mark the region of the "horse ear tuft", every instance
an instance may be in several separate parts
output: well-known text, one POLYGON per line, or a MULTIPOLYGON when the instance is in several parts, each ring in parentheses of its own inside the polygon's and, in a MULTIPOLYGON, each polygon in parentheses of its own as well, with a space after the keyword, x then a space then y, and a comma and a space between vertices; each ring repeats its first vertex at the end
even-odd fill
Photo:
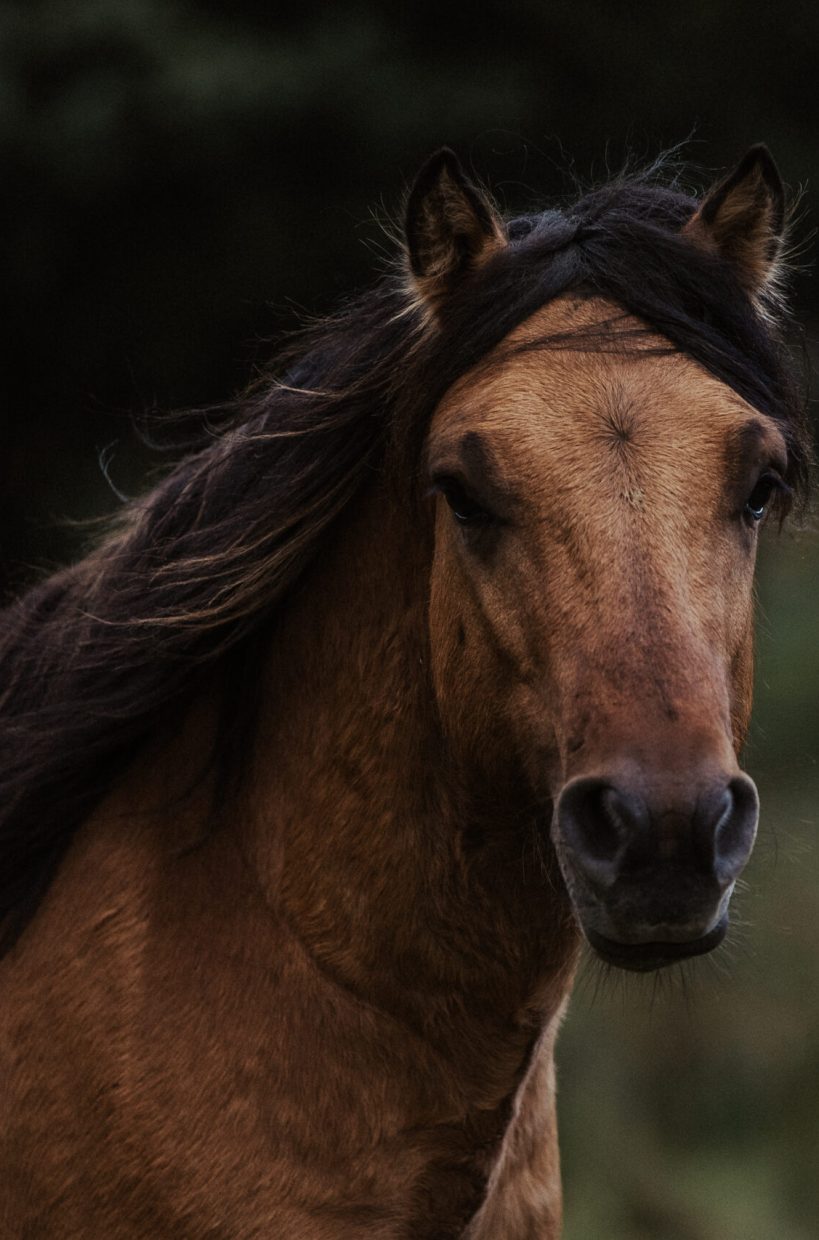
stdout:
POLYGON ((429 159, 419 172, 408 199, 405 220, 405 232, 409 272, 416 291, 424 302, 437 309, 462 278, 479 267, 489 256, 506 243, 501 221, 486 197, 467 177, 456 155, 449 148, 442 148, 429 159))
POLYGON ((767 148, 761 144, 752 147, 732 172, 714 186, 706 196, 685 230, 696 242, 716 251, 732 265, 744 289, 755 299, 773 290, 776 283, 785 226, 785 194, 780 174, 767 148))

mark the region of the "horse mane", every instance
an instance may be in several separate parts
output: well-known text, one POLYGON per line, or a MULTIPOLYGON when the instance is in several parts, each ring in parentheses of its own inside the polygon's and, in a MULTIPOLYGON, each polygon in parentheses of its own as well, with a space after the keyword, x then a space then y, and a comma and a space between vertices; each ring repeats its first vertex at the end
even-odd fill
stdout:
MULTIPOLYGON (((679 231, 698 205, 692 196, 659 183, 655 175, 621 179, 585 195, 570 207, 508 220, 509 243, 455 292, 441 324, 430 326, 401 269, 288 346, 246 394, 211 418, 165 478, 150 493, 126 505, 108 535, 86 558, 43 581, 0 614, 0 921, 5 951, 34 914, 76 831, 157 726, 180 716, 206 682, 217 686, 222 724, 216 743, 217 787, 227 789, 240 766, 239 745, 226 743, 253 719, 253 659, 293 588, 366 482, 387 471, 409 503, 430 412, 450 385, 487 355, 514 327, 563 291, 584 290, 609 299, 726 383, 754 406, 777 419, 790 445, 790 484, 799 497, 806 493, 809 452, 805 404, 795 368, 783 344, 783 322, 753 307, 723 260, 694 247, 679 231)), ((627 347, 600 331, 537 342, 547 348, 627 347)))

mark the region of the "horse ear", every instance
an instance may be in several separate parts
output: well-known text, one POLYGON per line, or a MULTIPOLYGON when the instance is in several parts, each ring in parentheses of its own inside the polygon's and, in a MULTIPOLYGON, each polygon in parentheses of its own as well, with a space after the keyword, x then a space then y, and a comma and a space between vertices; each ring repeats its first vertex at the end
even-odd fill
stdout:
POLYGON ((406 245, 411 278, 423 301, 437 307, 465 275, 479 267, 489 256, 506 243, 502 223, 486 197, 467 177, 456 155, 449 148, 442 148, 427 161, 418 174, 407 203, 405 222, 406 245))
POLYGON ((732 172, 712 188, 685 229, 692 239, 716 251, 732 265, 742 285, 753 298, 769 291, 775 285, 785 223, 785 194, 780 174, 767 148, 760 144, 751 148, 732 172))

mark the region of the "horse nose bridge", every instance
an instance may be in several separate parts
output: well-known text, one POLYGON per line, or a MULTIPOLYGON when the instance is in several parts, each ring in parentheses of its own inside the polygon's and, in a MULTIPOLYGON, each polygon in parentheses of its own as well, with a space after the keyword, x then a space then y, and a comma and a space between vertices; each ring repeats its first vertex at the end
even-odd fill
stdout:
POLYGON ((564 737, 564 779, 599 771, 611 774, 616 783, 636 790, 644 799, 685 803, 692 780, 704 784, 737 774, 738 769, 732 731, 728 695, 715 687, 701 686, 684 698, 671 699, 660 692, 627 700, 608 701, 608 707, 567 716, 564 737))
POLYGON ((569 752, 583 745, 587 753, 605 751, 615 737, 620 748, 661 751, 686 755, 704 739, 704 748, 722 747, 722 738, 731 738, 731 689, 729 660, 721 658, 717 649, 696 631, 669 621, 668 625, 613 631, 593 649, 583 647, 566 659, 558 677, 559 701, 559 728, 565 732, 569 752))

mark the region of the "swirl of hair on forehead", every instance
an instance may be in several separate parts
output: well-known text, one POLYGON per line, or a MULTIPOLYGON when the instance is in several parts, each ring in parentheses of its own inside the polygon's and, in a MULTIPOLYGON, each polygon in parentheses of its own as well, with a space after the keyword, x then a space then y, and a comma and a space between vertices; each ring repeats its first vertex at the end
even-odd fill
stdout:
MULTIPOLYGON (((85 559, 47 579, 10 606, 0 617, 0 914, 7 948, 29 920, 79 825, 158 724, 177 718, 207 681, 221 693, 221 724, 213 755, 222 802, 242 775, 241 756, 254 729, 259 654, 294 584, 313 560, 325 538, 374 471, 389 470, 400 486, 398 502, 410 502, 430 413, 453 382, 488 355, 513 328, 563 291, 584 289, 607 298, 704 367, 780 424, 790 447, 789 485, 805 496, 809 453, 804 399, 779 328, 746 297, 724 259, 693 246, 680 230, 696 210, 696 199, 659 183, 656 165, 651 176, 626 178, 591 192, 565 211, 547 210, 508 221, 506 244, 452 297, 439 324, 424 318, 398 273, 298 337, 251 390, 225 409, 155 489, 125 506, 109 534, 85 559)), ((600 330, 536 341, 526 348, 612 348, 611 336, 600 330)))

